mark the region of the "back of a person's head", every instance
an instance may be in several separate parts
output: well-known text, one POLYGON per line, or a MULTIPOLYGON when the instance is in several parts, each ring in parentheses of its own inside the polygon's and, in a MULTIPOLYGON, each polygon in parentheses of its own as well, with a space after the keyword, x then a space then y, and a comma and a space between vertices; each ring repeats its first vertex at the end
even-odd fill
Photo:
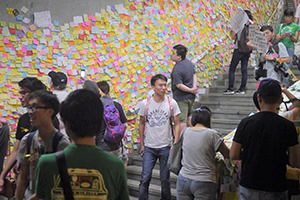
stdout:
POLYGON ((62 102, 61 106, 60 115, 63 122, 68 124, 72 132, 78 137, 92 137, 96 135, 100 130, 101 126, 101 122, 103 118, 103 105, 101 101, 95 93, 89 90, 85 89, 79 89, 70 93, 66 99, 62 102))
POLYGON ((172 48, 177 50, 176 51, 176 52, 178 56, 181 56, 181 59, 184 60, 186 59, 187 49, 186 47, 180 44, 176 45, 172 48))
POLYGON ((37 90, 33 92, 32 92, 29 97, 29 101, 33 99, 37 99, 40 104, 44 104, 42 105, 49 109, 53 109, 54 111, 53 116, 52 114, 52 119, 56 116, 59 111, 60 105, 59 101, 56 95, 51 92, 44 90, 37 90))
POLYGON ((29 89, 32 92, 38 90, 46 90, 46 87, 41 81, 34 77, 27 77, 23 79, 17 84, 20 86, 20 87, 29 89))
POLYGON ((284 12, 284 16, 294 16, 294 11, 290 9, 286 9, 284 12))
POLYGON ((157 74, 153 76, 150 81, 152 86, 155 86, 156 81, 160 79, 166 81, 167 83, 167 77, 165 75, 161 74, 157 74))
POLYGON ((256 92, 255 92, 257 97, 257 94, 260 95, 260 96, 266 104, 280 104, 282 100, 282 90, 279 82, 276 80, 269 78, 265 79, 263 79, 260 83, 258 88, 256 92))
POLYGON ((206 106, 202 106, 197 108, 193 111, 192 116, 191 122, 192 126, 195 126, 197 124, 201 124, 206 127, 209 128, 211 128, 211 113, 210 109, 206 106))
POLYGON ((110 87, 107 81, 99 81, 98 83, 97 81, 97 85, 101 90, 104 94, 108 95, 110 91, 110 87))
POLYGON ((273 32, 273 27, 269 25, 265 25, 261 27, 260 30, 262 32, 266 30, 268 30, 272 32, 273 32))
POLYGON ((248 10, 244 10, 246 13, 248 17, 251 21, 253 21, 253 17, 250 11, 248 10))
POLYGON ((102 98, 101 97, 98 86, 97 85, 95 82, 88 80, 86 80, 83 86, 84 89, 87 89, 95 93, 98 97, 98 98, 102 98))

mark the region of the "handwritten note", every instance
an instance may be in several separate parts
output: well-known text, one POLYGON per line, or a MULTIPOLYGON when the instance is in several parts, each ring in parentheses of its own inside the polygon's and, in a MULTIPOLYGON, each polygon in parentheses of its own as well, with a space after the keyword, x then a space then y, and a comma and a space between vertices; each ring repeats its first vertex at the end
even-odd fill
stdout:
POLYGON ((240 30, 244 27, 244 25, 248 20, 249 19, 246 13, 243 9, 244 8, 239 7, 237 11, 234 16, 230 19, 230 26, 232 27, 233 31, 237 33, 240 30))
POLYGON ((48 27, 49 23, 51 23, 51 16, 50 11, 45 11, 41 12, 35 12, 34 15, 34 23, 39 27, 48 27))

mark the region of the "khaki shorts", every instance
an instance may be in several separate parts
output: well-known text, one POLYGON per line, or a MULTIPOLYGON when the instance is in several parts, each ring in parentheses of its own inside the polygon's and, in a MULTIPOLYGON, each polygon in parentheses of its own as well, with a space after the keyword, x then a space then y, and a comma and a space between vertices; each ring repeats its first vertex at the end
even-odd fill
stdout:
POLYGON ((110 154, 115 156, 122 160, 124 163, 128 162, 128 156, 124 148, 126 147, 122 146, 118 149, 113 151, 109 151, 108 153, 110 153, 110 154))
POLYGON ((179 116, 180 120, 180 123, 185 123, 187 122, 187 118, 192 115, 192 111, 193 105, 195 99, 189 99, 187 100, 177 101, 177 103, 179 107, 181 112, 179 116))

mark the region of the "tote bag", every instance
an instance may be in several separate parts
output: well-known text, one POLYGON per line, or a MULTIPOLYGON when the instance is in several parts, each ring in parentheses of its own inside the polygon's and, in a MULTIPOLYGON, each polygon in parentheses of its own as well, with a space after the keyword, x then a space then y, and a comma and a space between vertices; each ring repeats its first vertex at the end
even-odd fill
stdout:
POLYGON ((182 152, 183 136, 186 130, 186 127, 185 127, 182 132, 182 133, 178 142, 173 144, 173 146, 170 152, 167 165, 168 165, 169 170, 177 175, 178 175, 180 170, 182 166, 181 162, 182 158, 182 152))

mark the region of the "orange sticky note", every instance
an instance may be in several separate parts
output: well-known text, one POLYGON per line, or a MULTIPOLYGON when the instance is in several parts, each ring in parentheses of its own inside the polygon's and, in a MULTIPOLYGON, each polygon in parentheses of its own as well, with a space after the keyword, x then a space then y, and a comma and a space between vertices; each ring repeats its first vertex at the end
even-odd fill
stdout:
POLYGON ((32 31, 36 30, 35 25, 33 23, 30 27, 29 25, 30 30, 32 31))

